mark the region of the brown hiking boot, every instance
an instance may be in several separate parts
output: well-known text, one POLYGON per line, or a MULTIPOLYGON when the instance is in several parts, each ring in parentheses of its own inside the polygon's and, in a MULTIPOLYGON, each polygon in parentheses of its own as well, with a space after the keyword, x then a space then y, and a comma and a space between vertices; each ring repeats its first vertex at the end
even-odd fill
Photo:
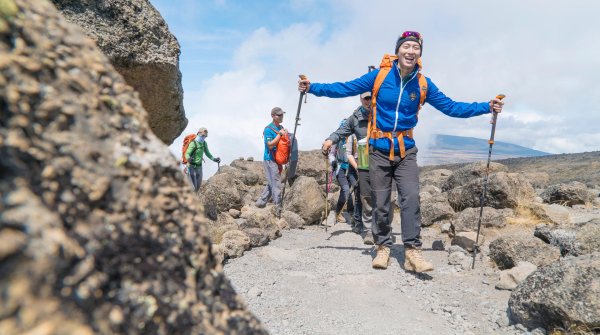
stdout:
POLYGON ((390 263, 390 248, 386 246, 382 245, 378 245, 380 246, 377 246, 377 252, 376 256, 373 260, 372 263, 372 267, 376 269, 387 269, 387 268, 390 263))
POLYGON ((346 223, 346 219, 345 218, 342 214, 342 212, 340 212, 336 214, 336 221, 339 223, 346 223))
POLYGON ((374 241, 372 232, 369 230, 365 230, 364 233, 363 240, 363 244, 368 245, 374 245, 374 241))
POLYGON ((415 248, 405 247, 405 262, 404 264, 405 270, 419 273, 423 272, 432 271, 434 266, 429 262, 424 259, 422 255, 422 252, 420 248, 415 248))

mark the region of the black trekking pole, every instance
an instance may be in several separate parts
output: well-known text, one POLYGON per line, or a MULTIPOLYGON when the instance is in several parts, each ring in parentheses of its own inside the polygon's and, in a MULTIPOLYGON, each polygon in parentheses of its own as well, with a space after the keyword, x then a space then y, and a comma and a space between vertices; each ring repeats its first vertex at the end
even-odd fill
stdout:
MULTIPOLYGON (((294 132, 292 133, 292 137, 290 140, 291 145, 291 149, 293 149, 294 144, 296 135, 297 127, 299 124, 300 118, 300 114, 302 102, 304 96, 304 103, 306 103, 306 92, 300 92, 298 106, 297 111, 294 128, 294 132)), ((282 210, 283 202, 288 176, 289 167, 288 169, 287 166, 284 173, 283 186, 281 195, 281 199, 279 203, 279 209, 277 212, 277 217, 280 219, 282 210)), ((294 151, 290 150, 288 154, 288 160, 288 166, 290 161, 292 151, 294 151)), ((307 79, 306 76, 301 74, 299 76, 301 80, 307 79)))
MULTIPOLYGON (((489 171, 492 149, 494 142, 495 131, 498 112, 492 112, 493 115, 491 123, 492 125, 490 138, 488 142, 489 144, 489 150, 484 180, 484 185, 480 199, 480 210, 478 222, 476 240, 473 248, 473 252, 472 269, 474 269, 476 258, 477 252, 479 248, 478 244, 481 226, 483 209, 484 205, 484 201, 487 190, 489 171)), ((496 99, 502 100, 506 96, 503 94, 496 95, 496 99)))

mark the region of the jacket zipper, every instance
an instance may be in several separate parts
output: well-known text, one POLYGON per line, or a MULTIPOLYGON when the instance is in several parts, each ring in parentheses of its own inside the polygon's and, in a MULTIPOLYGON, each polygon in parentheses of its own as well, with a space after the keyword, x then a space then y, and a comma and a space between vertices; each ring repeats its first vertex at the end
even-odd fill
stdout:
POLYGON ((401 86, 399 95, 396 108, 396 114, 394 126, 393 131, 394 132, 396 131, 397 123, 399 115, 399 108, 401 101, 401 99, 405 86, 416 76, 417 72, 415 72, 411 78, 403 85, 402 74, 401 76, 400 69, 396 65, 396 69, 399 75, 401 82, 401 86))

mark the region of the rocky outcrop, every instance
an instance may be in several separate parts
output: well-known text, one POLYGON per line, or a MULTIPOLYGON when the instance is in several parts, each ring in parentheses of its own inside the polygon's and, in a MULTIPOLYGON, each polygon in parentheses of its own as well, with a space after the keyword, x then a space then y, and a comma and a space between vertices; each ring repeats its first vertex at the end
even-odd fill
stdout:
POLYGON ((220 263, 212 252, 200 209, 168 149, 150 130, 146 122, 145 112, 134 91, 112 67, 104 54, 74 25, 68 24, 48 1, 2 0, 0 4, 0 158, 0 292, 0 331, 3 335, 33 333, 56 334, 197 334, 266 333, 256 318, 249 313, 223 273, 220 263))
POLYGON ((177 40, 169 31, 167 25, 159 13, 148 0, 104 0, 100 1, 86 0, 81 1, 65 0, 51 0, 54 4, 68 20, 82 28, 88 36, 92 38, 98 46, 109 59, 113 66, 138 93, 144 107, 148 114, 148 122, 152 130, 164 143, 169 144, 184 130, 187 124, 183 103, 183 92, 179 67, 180 46, 177 40))
POLYGON ((547 330, 562 329, 572 334, 583 333, 592 333, 600 328, 600 252, 588 255, 567 258, 540 268, 524 280, 511 295, 508 303, 510 316, 514 322, 522 324, 531 329, 542 327, 547 330))

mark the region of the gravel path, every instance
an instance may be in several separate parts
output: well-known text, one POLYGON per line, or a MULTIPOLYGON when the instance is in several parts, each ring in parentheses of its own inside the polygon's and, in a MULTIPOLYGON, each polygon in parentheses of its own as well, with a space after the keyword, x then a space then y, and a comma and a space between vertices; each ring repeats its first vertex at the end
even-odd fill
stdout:
MULTIPOLYGON (((499 276, 498 271, 490 266, 489 261, 478 259, 475 270, 462 270, 460 266, 448 265, 448 252, 431 250, 432 242, 443 237, 434 229, 423 229, 424 256, 434 263, 435 270, 427 274, 415 274, 403 271, 403 247, 395 244, 392 250, 392 265, 386 270, 373 270, 370 264, 374 254, 373 247, 362 244, 362 239, 351 231, 349 225, 339 223, 325 231, 323 227, 314 226, 282 232, 283 236, 264 247, 249 250, 241 258, 229 260, 223 269, 236 289, 246 300, 251 311, 259 317, 272 334, 527 334, 526 329, 508 325, 507 304, 511 292, 494 289, 499 276)), ((400 232, 399 223, 394 221, 393 232, 400 232)))

